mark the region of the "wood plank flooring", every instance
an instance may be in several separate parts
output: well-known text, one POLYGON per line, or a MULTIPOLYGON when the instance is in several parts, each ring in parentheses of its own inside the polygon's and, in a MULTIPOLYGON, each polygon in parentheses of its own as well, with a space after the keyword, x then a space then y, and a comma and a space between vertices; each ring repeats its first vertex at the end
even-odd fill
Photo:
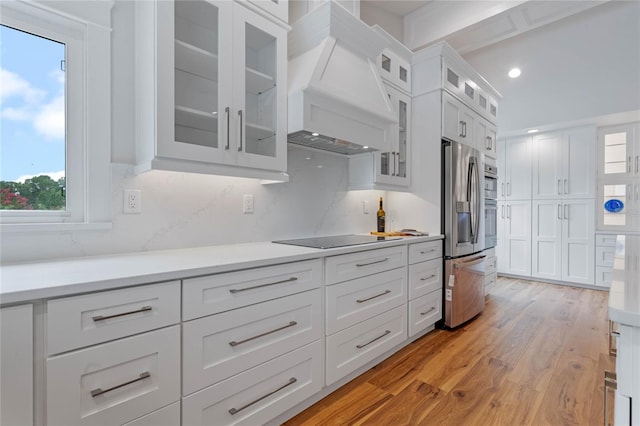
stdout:
POLYGON ((607 292, 513 279, 500 278, 488 296, 485 311, 473 321, 454 331, 436 330, 419 339, 290 420, 284 425, 600 425, 604 424, 603 379, 604 369, 614 371, 614 359, 608 355, 607 292))

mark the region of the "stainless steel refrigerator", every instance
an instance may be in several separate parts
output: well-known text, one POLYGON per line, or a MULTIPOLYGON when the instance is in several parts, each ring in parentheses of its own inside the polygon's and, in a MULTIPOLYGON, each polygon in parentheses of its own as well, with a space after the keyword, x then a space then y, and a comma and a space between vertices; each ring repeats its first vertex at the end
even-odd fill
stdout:
POLYGON ((484 261, 486 256, 482 253, 485 248, 484 233, 484 156, 480 151, 460 143, 442 139, 443 179, 442 204, 443 212, 442 216, 444 235, 445 272, 444 285, 445 326, 454 328, 473 318, 484 309, 484 261))

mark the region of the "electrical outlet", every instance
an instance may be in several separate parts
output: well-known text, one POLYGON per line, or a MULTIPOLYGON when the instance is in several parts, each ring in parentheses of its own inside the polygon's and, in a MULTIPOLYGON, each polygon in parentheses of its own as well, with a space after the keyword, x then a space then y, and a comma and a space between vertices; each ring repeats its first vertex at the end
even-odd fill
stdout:
POLYGON ((254 196, 251 194, 244 194, 243 197, 243 213, 246 214, 253 214, 254 212, 254 196))
POLYGON ((124 190, 124 206, 123 210, 125 214, 137 214, 142 213, 142 190, 124 190))
POLYGON ((363 210, 363 214, 369 214, 370 209, 369 200, 363 200, 362 204, 363 210))

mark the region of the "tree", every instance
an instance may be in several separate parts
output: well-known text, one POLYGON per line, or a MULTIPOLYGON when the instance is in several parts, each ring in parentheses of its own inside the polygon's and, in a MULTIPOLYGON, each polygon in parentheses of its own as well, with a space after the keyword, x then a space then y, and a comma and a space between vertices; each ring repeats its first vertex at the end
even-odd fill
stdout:
POLYGON ((63 210, 66 206, 66 199, 65 194, 66 182, 64 177, 55 182, 49 175, 40 175, 25 180, 25 183, 5 181, 0 182, 0 187, 2 190, 2 201, 3 209, 23 210, 27 209, 44 210, 63 210))

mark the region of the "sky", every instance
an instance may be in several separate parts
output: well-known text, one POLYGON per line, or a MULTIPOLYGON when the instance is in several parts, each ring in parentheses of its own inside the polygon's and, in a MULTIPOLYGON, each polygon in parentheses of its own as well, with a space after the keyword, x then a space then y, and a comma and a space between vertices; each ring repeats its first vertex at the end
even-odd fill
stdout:
POLYGON ((24 181, 24 179, 42 174, 48 174, 55 180, 64 176, 65 164, 65 112, 64 87, 65 75, 61 68, 61 61, 65 59, 65 49, 63 44, 29 34, 4 26, 0 27, 0 180, 11 181, 24 181))

